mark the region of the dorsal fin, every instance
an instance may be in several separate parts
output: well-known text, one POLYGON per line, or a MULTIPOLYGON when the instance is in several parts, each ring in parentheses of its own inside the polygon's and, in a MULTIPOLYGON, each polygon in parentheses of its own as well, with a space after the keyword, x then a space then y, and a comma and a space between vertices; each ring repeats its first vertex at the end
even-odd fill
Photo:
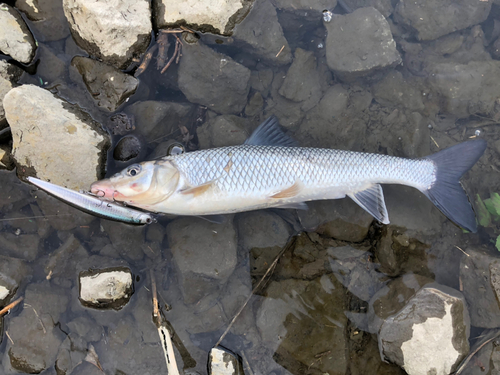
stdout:
POLYGON ((257 128, 243 144, 250 145, 275 146, 292 147, 297 146, 297 142, 293 139, 284 133, 282 129, 279 124, 278 120, 275 116, 271 116, 261 124, 257 128))

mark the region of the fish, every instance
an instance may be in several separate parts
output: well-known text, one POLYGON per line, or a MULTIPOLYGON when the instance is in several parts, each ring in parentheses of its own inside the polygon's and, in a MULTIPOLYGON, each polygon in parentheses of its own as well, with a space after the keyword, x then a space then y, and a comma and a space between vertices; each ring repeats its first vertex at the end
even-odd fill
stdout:
POLYGON ((481 139, 466 141, 421 159, 410 159, 379 154, 307 147, 298 147, 297 142, 285 134, 274 116, 264 121, 243 144, 202 150, 164 157, 160 159, 133 164, 109 178, 94 182, 90 188, 91 192, 104 198, 122 202, 151 212, 196 216, 219 215, 273 207, 307 209, 307 201, 349 197, 381 223, 390 224, 381 184, 401 184, 416 188, 429 198, 452 222, 471 232, 477 232, 477 225, 475 215, 467 195, 460 182, 461 177, 479 160, 486 148, 486 142, 481 139))
POLYGON ((94 215, 113 220, 133 224, 152 224, 155 220, 152 214, 134 209, 96 197, 87 193, 82 193, 30 176, 26 179, 32 184, 61 200, 79 209, 94 215))

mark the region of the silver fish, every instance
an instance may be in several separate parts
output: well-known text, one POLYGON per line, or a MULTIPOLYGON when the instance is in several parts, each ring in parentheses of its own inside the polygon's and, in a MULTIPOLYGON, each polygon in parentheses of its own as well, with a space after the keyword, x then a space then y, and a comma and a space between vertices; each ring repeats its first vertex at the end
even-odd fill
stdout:
POLYGON ((477 230, 475 216, 466 194, 459 182, 462 175, 474 165, 484 152, 486 145, 484 139, 464 142, 422 159, 410 159, 374 154, 325 149, 295 147, 295 142, 283 133, 273 116, 261 124, 243 145, 215 148, 166 157, 159 160, 134 164, 108 179, 95 182, 90 186, 93 193, 150 211, 183 215, 209 215, 231 213, 271 207, 293 208, 304 208, 306 201, 325 199, 338 199, 348 196, 383 224, 390 223, 380 183, 402 184, 414 187, 421 191, 446 215, 458 225, 472 232, 477 230))
POLYGON ((149 224, 155 220, 151 214, 122 206, 124 205, 114 203, 107 200, 103 200, 87 193, 81 193, 32 177, 27 177, 29 182, 50 194, 63 201, 91 214, 117 221, 120 221, 132 224, 149 224))

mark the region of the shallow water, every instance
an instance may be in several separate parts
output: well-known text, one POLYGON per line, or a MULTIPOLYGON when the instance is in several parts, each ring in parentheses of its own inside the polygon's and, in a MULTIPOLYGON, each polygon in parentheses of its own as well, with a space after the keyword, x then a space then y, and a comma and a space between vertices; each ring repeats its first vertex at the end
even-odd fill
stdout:
MULTIPOLYGON (((15 373, 8 350, 20 344, 28 355, 38 356, 35 345, 60 347, 54 355, 40 356, 50 361, 44 374, 103 373, 84 359, 93 345, 105 374, 166 374, 165 360, 152 318, 151 276, 156 280, 160 306, 174 333, 173 339, 180 368, 206 374, 208 354, 278 255, 280 260, 254 293, 220 344, 241 356, 245 374, 405 374, 401 367, 381 361, 375 334, 364 316, 370 307, 370 298, 390 281, 411 274, 463 291, 459 265, 469 250, 479 249, 496 258, 494 242, 499 232, 496 222, 472 235, 454 226, 421 193, 400 185, 384 187, 391 225, 380 225, 350 201, 312 203, 308 212, 261 211, 232 215, 221 225, 194 218, 161 217, 154 225, 135 227, 93 217, 74 209, 19 180, 14 171, 0 171, 0 254, 23 260, 26 267, 16 297, 25 295, 25 300, 3 319, 5 333, 0 348, 0 373, 15 373), (78 276, 83 270, 126 265, 133 271, 135 291, 127 305, 119 311, 87 309, 78 300, 78 276), (14 319, 29 310, 26 336, 14 319), (44 339, 34 341, 30 335, 43 335, 44 339)), ((201 41, 261 75, 271 74, 272 79, 261 92, 253 85, 248 97, 260 93, 264 104, 243 122, 241 132, 248 134, 269 115, 275 114, 302 146, 327 147, 419 158, 470 138, 481 137, 489 142, 485 155, 462 181, 471 195, 486 198, 499 187, 499 130, 496 118, 445 111, 443 99, 432 90, 433 70, 427 67, 439 47, 427 47, 403 64, 376 74, 374 78, 345 83, 332 74, 326 64, 325 45, 326 30, 320 18, 315 22, 280 10, 277 14, 292 52, 299 48, 313 53, 320 82, 313 89, 324 95, 328 88, 336 86, 340 118, 322 120, 320 104, 275 99, 290 65, 278 66, 260 61, 243 48, 234 47, 228 39, 201 34, 201 41), (222 44, 207 44, 221 38, 222 44)), ((70 60, 75 54, 86 55, 68 38, 40 44, 53 53, 63 64, 61 69, 40 52, 40 63, 31 65, 21 82, 40 85, 88 111, 102 125, 112 114, 96 107, 83 84, 71 76, 70 60)), ((190 111, 189 141, 171 124, 165 132, 146 134, 140 130, 151 118, 136 118, 135 130, 125 133, 139 136, 143 149, 138 157, 127 163, 113 161, 113 147, 108 151, 107 177, 125 166, 151 157, 159 141, 172 140, 183 142, 188 150, 198 149, 203 141, 197 129, 214 120, 216 113, 194 104, 190 111)), ((137 92, 115 112, 127 112, 136 103, 147 100, 187 103, 185 96, 172 84, 178 71, 175 64, 162 76, 152 64, 141 76, 137 92)), ((474 51, 477 45, 472 42, 453 56, 441 51, 441 59, 453 62, 485 61, 486 57, 474 51)), ((491 365, 488 354, 482 361, 471 361, 469 374, 491 365)), ((460 31, 464 47, 474 31, 470 28, 460 31)), ((403 41, 399 34, 396 38, 399 52, 410 39, 403 41)), ((471 338, 480 335, 483 329, 472 326, 471 338)), ((113 145, 124 135, 112 135, 113 145)))

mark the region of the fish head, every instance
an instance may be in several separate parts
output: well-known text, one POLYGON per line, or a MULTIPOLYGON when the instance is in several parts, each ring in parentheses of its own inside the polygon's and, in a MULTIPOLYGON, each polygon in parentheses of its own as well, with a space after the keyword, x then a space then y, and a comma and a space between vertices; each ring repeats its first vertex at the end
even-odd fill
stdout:
POLYGON ((107 179, 96 181, 91 186, 91 193, 103 198, 110 199, 146 209, 153 205, 162 201, 169 197, 176 189, 179 179, 179 173, 176 167, 171 163, 167 161, 150 161, 131 165, 107 179))

